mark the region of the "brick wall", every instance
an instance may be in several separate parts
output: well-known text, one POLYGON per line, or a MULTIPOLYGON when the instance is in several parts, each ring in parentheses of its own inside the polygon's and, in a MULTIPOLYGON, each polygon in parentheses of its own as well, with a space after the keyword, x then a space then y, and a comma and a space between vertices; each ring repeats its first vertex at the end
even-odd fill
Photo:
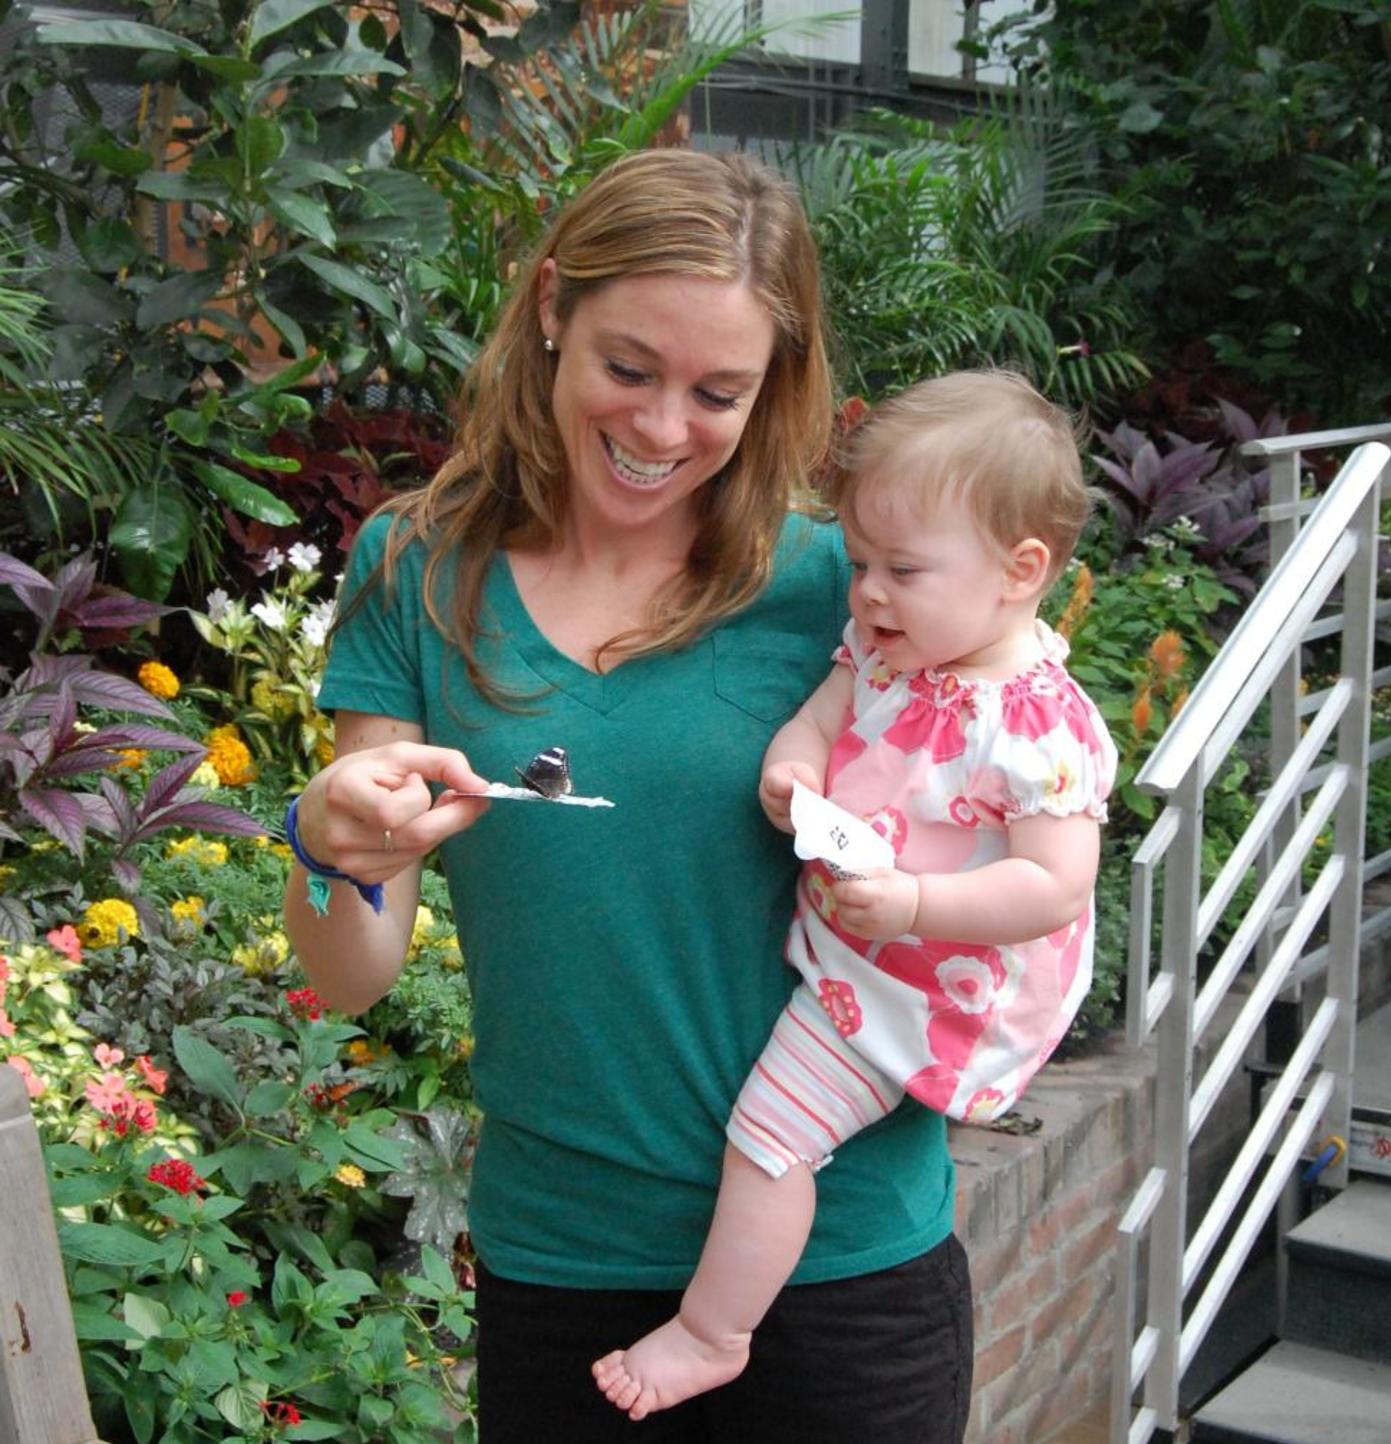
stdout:
POLYGON ((970 1253, 975 1296, 976 1358, 970 1444, 1045 1444, 1108 1393, 1113 1342, 1112 1311, 1115 1225, 1150 1161, 1153 1055, 1116 1046, 1100 1056, 1051 1066, 1037 1077, 1018 1115, 1039 1125, 1036 1132, 1018 1135, 974 1128, 952 1128, 951 1147, 958 1166, 958 1230, 970 1253))

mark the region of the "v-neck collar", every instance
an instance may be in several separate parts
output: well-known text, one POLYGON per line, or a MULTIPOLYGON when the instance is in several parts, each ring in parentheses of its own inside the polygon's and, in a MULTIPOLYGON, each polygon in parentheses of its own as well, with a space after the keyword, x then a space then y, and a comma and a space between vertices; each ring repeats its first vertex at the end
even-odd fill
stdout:
POLYGON ((507 554, 499 549, 490 567, 486 591, 487 602, 501 632, 503 643, 523 661, 528 668, 552 688, 600 714, 610 714, 632 693, 645 658, 630 659, 603 673, 592 671, 554 646, 535 623, 521 595, 507 554))

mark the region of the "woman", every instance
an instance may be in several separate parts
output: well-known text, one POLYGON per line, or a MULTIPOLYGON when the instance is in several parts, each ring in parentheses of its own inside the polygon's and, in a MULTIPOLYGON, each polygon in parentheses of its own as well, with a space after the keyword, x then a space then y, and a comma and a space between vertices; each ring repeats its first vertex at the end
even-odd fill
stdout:
MULTIPOLYGON (((846 576, 833 529, 789 514, 789 503, 824 450, 831 407, 814 247, 795 195, 769 172, 741 158, 660 150, 620 160, 565 209, 527 268, 474 372, 457 452, 432 483, 365 527, 349 568, 347 605, 319 701, 336 710, 338 759, 307 786, 297 810, 302 855, 345 873, 320 917, 298 866, 287 890, 287 924, 313 985, 338 1008, 362 1010, 393 985, 410 939, 422 855, 441 846, 475 1005, 474 1086, 485 1117, 475 1167, 470 1224, 478 1255, 480 1433, 486 1444, 628 1439, 633 1426, 594 1389, 589 1362, 666 1319, 694 1265, 713 1207, 728 1108, 794 982, 779 956, 798 863, 758 808, 759 763, 769 738, 814 686, 841 634, 846 576), (611 798, 612 810, 483 801, 472 795, 554 745, 568 749, 577 791, 611 798), (351 883, 386 885, 378 914, 351 883)), ((964 1428, 971 1368, 969 1283, 951 1227, 954 1188, 941 1117, 903 1109, 852 1141, 829 1172, 804 1262, 758 1332, 750 1366, 737 1382, 645 1421, 645 1441, 838 1440, 955 1444, 964 1428)))

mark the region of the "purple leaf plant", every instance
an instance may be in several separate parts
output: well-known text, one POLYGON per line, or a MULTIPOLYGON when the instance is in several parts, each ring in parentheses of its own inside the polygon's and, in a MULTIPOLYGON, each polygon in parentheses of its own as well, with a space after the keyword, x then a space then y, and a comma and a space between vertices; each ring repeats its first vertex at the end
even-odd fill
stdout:
POLYGON ((96 583, 96 563, 86 554, 69 561, 51 580, 12 556, 0 552, 0 583, 7 583, 38 623, 38 639, 28 667, 16 676, 0 667, 0 840, 22 844, 21 824, 37 824, 81 860, 92 832, 114 844, 109 864, 121 888, 133 893, 139 884, 139 870, 129 853, 169 827, 257 836, 262 825, 239 809, 208 801, 203 790, 188 784, 207 752, 203 744, 167 727, 126 721, 85 728, 77 716, 81 705, 177 723, 176 715, 160 700, 129 679, 97 669, 90 653, 43 651, 56 638, 77 630, 85 640, 96 641, 151 621, 170 610, 96 583), (184 753, 154 775, 137 798, 110 770, 129 748, 184 753), (74 789, 72 781, 99 773, 96 791, 74 789))

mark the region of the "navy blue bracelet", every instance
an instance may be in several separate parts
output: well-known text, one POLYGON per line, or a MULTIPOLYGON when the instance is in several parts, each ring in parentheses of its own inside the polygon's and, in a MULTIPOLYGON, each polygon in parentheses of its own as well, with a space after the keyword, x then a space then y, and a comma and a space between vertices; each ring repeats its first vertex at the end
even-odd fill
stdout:
POLYGON ((325 879, 347 881, 354 887, 361 897, 371 905, 375 913, 382 914, 385 903, 383 883, 370 884, 359 881, 340 869, 322 863, 310 855, 299 837, 297 812, 299 799, 298 795, 289 804, 285 820, 286 840, 296 860, 313 876, 325 879))

